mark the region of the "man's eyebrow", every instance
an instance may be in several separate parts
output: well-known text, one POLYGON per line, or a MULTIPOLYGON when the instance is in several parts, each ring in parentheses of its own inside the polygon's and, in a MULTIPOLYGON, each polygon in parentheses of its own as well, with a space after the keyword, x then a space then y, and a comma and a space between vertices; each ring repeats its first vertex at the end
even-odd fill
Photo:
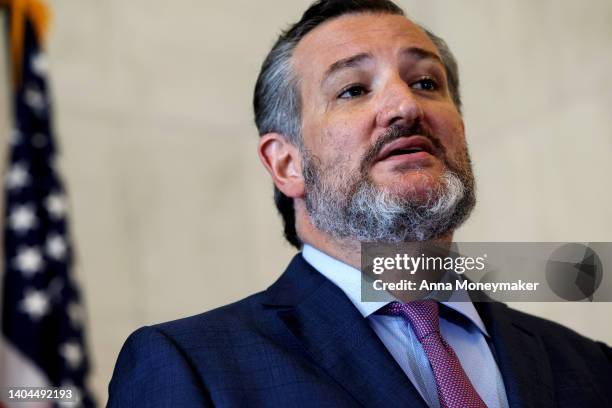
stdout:
MULTIPOLYGON (((339 71, 344 69, 357 67, 365 61, 373 58, 370 53, 361 53, 345 58, 339 60, 330 65, 324 74, 321 83, 323 84, 334 74, 339 71)), ((434 52, 418 47, 409 47, 401 50, 401 54, 406 55, 421 60, 430 59, 444 66, 442 59, 434 52)))
POLYGON ((360 53, 355 55, 345 58, 339 60, 330 65, 325 72, 322 79, 321 84, 325 83, 332 75, 341 70, 348 68, 353 68, 361 65, 364 61, 372 58, 372 55, 369 53, 360 53))
POLYGON ((440 57, 435 53, 431 51, 422 48, 416 47, 408 47, 410 48, 405 48, 401 50, 401 54, 421 60, 430 59, 435 61, 444 66, 444 63, 440 57))

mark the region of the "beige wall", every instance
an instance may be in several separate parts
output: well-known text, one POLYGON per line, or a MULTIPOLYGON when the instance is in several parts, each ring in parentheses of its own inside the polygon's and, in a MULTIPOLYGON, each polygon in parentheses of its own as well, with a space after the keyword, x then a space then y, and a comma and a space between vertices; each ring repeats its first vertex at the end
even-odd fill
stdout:
MULTIPOLYGON (((265 288, 278 276, 294 251, 280 238, 280 223, 272 204, 270 183, 255 154, 256 132, 252 123, 251 92, 260 63, 281 27, 296 19, 309 1, 95 0, 53 0, 55 18, 50 47, 58 133, 63 147, 62 167, 70 190, 74 232, 80 260, 78 271, 88 303, 91 341, 96 368, 94 385, 102 401, 106 400, 105 388, 122 341, 137 327, 204 311, 265 288)), ((414 17, 449 40, 462 68, 466 123, 479 185, 479 205, 472 219, 458 234, 458 241, 612 241, 612 194, 608 177, 612 172, 611 72, 612 4, 608 0, 564 1, 413 0, 400 2, 414 17)), ((529 304, 520 307, 576 328, 587 335, 612 343, 612 330, 609 324, 610 305, 529 304)))

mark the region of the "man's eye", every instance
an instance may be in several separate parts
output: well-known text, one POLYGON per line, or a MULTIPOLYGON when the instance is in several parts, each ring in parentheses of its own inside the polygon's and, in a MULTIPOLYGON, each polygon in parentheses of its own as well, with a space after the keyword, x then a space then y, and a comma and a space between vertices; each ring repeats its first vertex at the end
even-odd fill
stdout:
POLYGON ((367 92, 366 88, 360 85, 353 85, 343 90, 338 96, 339 99, 349 99, 360 96, 365 95, 367 92))
POLYGON ((422 78, 411 85, 413 89, 423 90, 428 91, 434 91, 438 89, 438 85, 436 81, 431 78, 422 78))

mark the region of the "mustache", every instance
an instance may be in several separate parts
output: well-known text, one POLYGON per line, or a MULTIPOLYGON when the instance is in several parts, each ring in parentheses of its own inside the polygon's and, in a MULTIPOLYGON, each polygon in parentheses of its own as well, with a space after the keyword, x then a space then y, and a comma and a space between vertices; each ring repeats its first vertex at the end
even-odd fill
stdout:
POLYGON ((360 168, 362 174, 365 174, 370 167, 374 164, 382 149, 388 144, 400 138, 418 135, 423 136, 430 140, 436 150, 440 155, 442 160, 446 163, 446 155, 445 149, 440 140, 424 127, 422 125, 419 119, 409 126, 403 125, 391 125, 387 131, 380 137, 376 141, 363 156, 360 168))

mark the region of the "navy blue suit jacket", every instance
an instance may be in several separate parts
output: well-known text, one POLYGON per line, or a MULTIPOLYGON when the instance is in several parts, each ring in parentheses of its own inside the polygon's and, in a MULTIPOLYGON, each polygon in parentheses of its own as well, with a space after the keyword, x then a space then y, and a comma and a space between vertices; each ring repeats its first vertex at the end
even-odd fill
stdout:
MULTIPOLYGON (((129 337, 120 353, 109 388, 109 407, 198 407, 203 406, 246 407, 426 407, 424 401, 367 322, 341 290, 310 266, 301 256, 297 255, 282 276, 267 290, 230 305, 188 318, 139 329, 129 337)), ((612 350, 604 344, 589 340, 560 325, 513 310, 500 303, 476 303, 477 308, 492 338, 494 351, 505 385, 510 407, 612 407, 612 350)))

